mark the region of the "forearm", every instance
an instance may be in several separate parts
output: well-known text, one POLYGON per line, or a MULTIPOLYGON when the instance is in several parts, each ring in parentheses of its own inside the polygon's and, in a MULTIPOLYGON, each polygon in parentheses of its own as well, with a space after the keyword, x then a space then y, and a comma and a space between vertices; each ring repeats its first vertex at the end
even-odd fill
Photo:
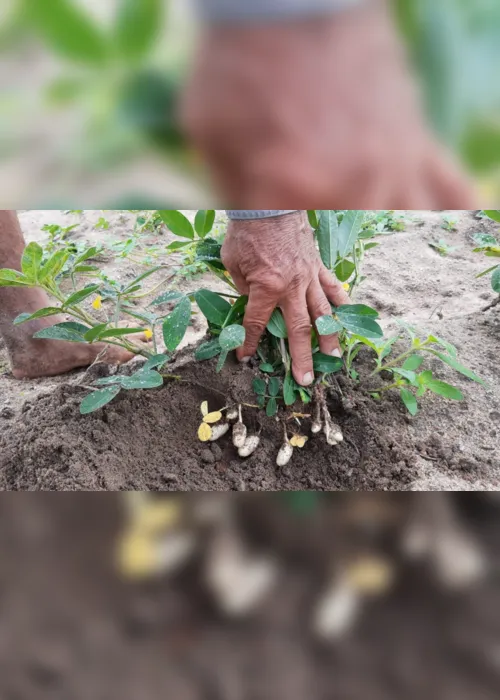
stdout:
POLYGON ((195 0, 200 15, 206 22, 219 24, 264 21, 301 19, 329 14, 349 8, 367 1, 368 0, 195 0))

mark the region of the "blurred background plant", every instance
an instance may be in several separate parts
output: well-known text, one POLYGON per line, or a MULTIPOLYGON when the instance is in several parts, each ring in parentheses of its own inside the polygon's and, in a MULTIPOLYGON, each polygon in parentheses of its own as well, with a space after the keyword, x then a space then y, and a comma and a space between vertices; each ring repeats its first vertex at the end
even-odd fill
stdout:
MULTIPOLYGON (((186 0, 4 0, 0 9, 0 54, 2 58, 0 117, 0 179, 8 206, 82 206, 145 209, 175 205, 201 204, 210 189, 202 168, 182 137, 175 115, 177 101, 197 33, 196 21, 186 0)), ((392 0, 423 83, 429 113, 442 138, 463 158, 489 198, 500 194, 500 75, 500 3, 496 0, 418 0, 392 0)))

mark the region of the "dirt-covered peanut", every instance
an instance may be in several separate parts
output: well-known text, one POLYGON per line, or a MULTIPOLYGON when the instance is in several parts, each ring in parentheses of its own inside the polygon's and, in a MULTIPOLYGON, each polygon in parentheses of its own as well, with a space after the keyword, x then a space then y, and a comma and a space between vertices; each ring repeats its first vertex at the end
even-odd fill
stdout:
POLYGON ((247 435, 247 430, 246 426, 242 423, 242 414, 241 405, 239 405, 238 410, 238 422, 233 425, 232 437, 234 446, 238 448, 238 449, 244 446, 247 435))
POLYGON ((219 439, 221 437, 228 432, 229 428, 229 424, 225 423, 224 424, 220 424, 216 425, 212 428, 212 434, 210 438, 210 441, 215 441, 219 439))
POLYGON ((322 427, 321 412, 321 405, 319 401, 316 401, 314 408, 313 421, 311 427, 311 431, 313 434, 317 434, 321 431, 322 427))
POLYGON ((243 446, 238 449, 238 453, 240 457, 248 457, 255 452, 260 443, 260 437, 257 435, 252 435, 247 437, 243 446))
POLYGON ((238 420, 238 411, 237 407, 232 407, 227 410, 226 417, 227 415, 227 420, 232 423, 238 420))
POLYGON ((283 444, 278 453, 276 461, 277 466, 282 467, 288 464, 293 454, 293 449, 292 445, 288 442, 283 444))
POLYGON ((245 425, 241 422, 237 422, 237 423, 233 425, 232 437, 234 446, 238 448, 238 449, 243 447, 245 443, 247 436, 247 429, 245 425))

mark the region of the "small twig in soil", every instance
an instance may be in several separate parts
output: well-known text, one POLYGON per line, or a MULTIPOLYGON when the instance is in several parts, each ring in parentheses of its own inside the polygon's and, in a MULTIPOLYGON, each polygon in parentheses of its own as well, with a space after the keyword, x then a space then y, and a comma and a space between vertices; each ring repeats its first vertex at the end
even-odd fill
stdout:
POLYGON ((500 304, 500 296, 497 296, 499 297, 485 307, 480 310, 483 312, 485 312, 495 307, 500 304))

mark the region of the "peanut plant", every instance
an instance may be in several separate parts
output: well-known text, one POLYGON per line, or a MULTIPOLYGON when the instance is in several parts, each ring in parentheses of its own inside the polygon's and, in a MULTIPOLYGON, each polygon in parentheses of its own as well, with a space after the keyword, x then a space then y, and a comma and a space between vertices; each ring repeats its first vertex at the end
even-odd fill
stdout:
MULTIPOLYGON (((476 246, 473 251, 482 253, 487 257, 500 258, 500 243, 495 236, 487 234, 476 234, 475 238, 476 246)), ((497 263, 478 274, 477 278, 493 273, 491 279, 492 290, 499 295, 494 301, 483 309, 483 312, 500 304, 500 263, 497 263)), ((500 223, 500 210, 486 210, 482 213, 492 220, 500 223)))
POLYGON ((53 305, 39 309, 34 313, 23 313, 14 320, 15 325, 62 314, 71 319, 43 328, 34 334, 34 338, 93 344, 99 342, 116 345, 134 354, 146 357, 146 363, 131 376, 115 375, 99 379, 94 383, 95 390, 83 400, 80 409, 83 414, 97 410, 115 398, 121 390, 152 388, 162 385, 165 377, 158 371, 169 361, 169 355, 158 352, 157 340, 160 329, 167 352, 174 352, 182 340, 191 321, 191 303, 189 297, 176 290, 165 291, 150 302, 147 310, 135 310, 136 299, 153 294, 165 281, 145 291, 142 284, 153 274, 165 268, 161 265, 149 269, 125 284, 115 283, 107 295, 111 312, 98 316, 94 313, 103 309, 103 295, 106 282, 99 277, 99 268, 90 263, 99 250, 93 246, 77 256, 72 255, 72 250, 66 247, 47 254, 39 244, 32 242, 25 249, 21 263, 21 271, 0 269, 0 286, 37 287, 44 290, 54 301, 53 305), (151 347, 137 343, 130 337, 141 333, 152 341, 151 347), (122 314, 133 318, 137 323, 132 327, 119 327, 122 314), (72 281, 72 288, 66 291, 62 289, 63 269, 72 281), (81 288, 77 287, 76 279, 82 277, 95 279, 81 288), (173 302, 177 303, 173 309, 160 311, 173 302))

